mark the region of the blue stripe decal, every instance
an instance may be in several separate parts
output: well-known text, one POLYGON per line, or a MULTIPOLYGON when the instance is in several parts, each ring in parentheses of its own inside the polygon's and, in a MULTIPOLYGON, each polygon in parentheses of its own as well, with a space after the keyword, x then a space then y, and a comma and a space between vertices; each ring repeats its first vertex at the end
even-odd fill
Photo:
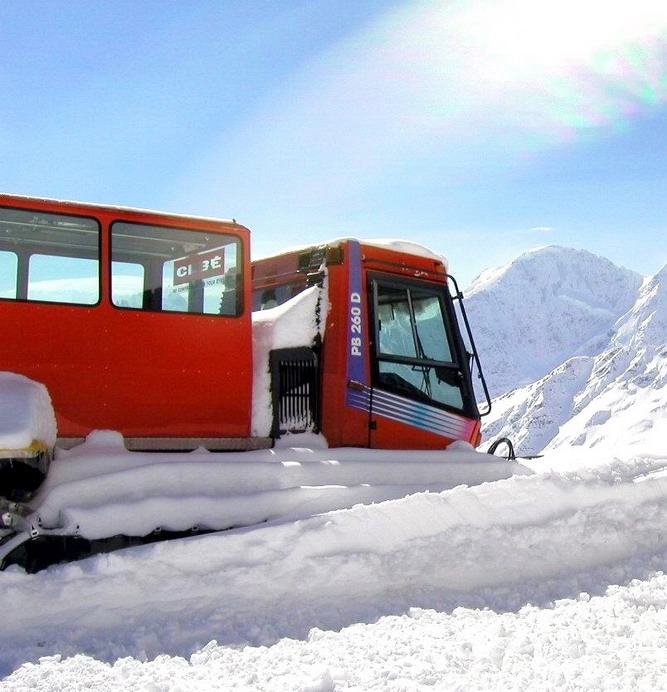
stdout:
POLYGON ((348 381, 352 380, 364 385, 368 385, 366 355, 368 338, 367 333, 367 320, 363 305, 363 291, 364 293, 361 260, 361 250, 359 241, 350 240, 347 245, 349 278, 348 293, 348 381))

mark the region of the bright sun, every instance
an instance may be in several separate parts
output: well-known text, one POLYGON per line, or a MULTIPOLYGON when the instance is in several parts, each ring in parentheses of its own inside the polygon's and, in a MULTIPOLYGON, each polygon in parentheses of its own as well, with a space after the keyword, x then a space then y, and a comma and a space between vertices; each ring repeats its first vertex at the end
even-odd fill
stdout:
POLYGON ((477 47, 482 58, 495 62, 497 71, 518 72, 539 69, 544 70, 557 69, 576 63, 590 62, 600 53, 617 51, 630 44, 652 44, 664 37, 667 24, 667 3, 662 0, 637 0, 633 2, 613 0, 560 0, 556 2, 535 0, 501 0, 491 3, 472 3, 460 14, 461 29, 477 47))

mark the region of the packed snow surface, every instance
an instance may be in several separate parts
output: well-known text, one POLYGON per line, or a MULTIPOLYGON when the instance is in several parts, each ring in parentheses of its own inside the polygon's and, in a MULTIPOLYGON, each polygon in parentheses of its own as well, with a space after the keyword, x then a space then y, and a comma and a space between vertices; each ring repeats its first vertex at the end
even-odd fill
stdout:
POLYGON ((595 465, 556 454, 534 462, 536 473, 472 487, 461 486, 439 493, 418 493, 404 498, 221 533, 131 549, 27 575, 15 566, 0 574, 0 605, 3 615, 0 689, 302 690, 509 689, 659 689, 667 686, 667 659, 659 654, 667 642, 667 580, 662 572, 667 556, 667 456, 595 465))

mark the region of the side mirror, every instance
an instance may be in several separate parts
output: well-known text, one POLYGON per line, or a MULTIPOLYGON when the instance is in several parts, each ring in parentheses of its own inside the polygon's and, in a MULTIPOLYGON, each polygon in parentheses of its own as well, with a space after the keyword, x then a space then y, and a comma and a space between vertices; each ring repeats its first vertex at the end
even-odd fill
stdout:
POLYGON ((441 367, 435 367, 435 373, 438 380, 439 381, 454 387, 459 387, 462 382, 462 375, 459 370, 452 368, 440 366, 441 367))

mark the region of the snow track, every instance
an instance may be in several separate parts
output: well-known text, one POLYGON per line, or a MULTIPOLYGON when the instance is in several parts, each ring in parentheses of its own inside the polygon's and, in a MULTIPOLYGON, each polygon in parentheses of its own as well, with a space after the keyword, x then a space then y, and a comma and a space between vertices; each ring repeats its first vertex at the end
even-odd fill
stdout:
MULTIPOLYGON (((205 450, 172 454, 127 452, 120 434, 109 431, 97 431, 89 435, 85 443, 68 452, 59 453, 39 494, 31 504, 35 511, 29 522, 34 525, 94 539, 116 535, 143 536, 155 530, 186 531, 195 526, 205 529, 220 530, 280 519, 296 520, 318 513, 402 497, 421 490, 442 491, 465 483, 471 485, 507 478, 516 473, 529 473, 529 469, 500 457, 477 453, 466 443, 455 443, 446 450, 420 451, 401 451, 291 447, 236 453, 209 453, 205 450)), ((303 441, 301 435, 289 438, 303 441)), ((306 442, 316 437, 306 435, 306 442)))
POLYGON ((443 609, 462 604, 484 604, 484 598, 500 599, 504 607, 521 606, 528 584, 542 584, 541 599, 549 599, 548 584, 573 584, 574 594, 555 590, 551 598, 576 595, 581 573, 603 569, 623 580, 633 573, 622 566, 641 556, 658 555, 667 548, 667 458, 651 458, 589 470, 515 477, 471 488, 459 487, 440 493, 420 493, 402 499, 354 507, 297 520, 141 547, 50 569, 31 576, 14 567, 0 575, 0 604, 3 614, 1 669, 6 673, 22 661, 52 654, 86 653, 111 661, 120 656, 152 657, 161 653, 188 655, 212 639, 225 644, 270 644, 285 636, 304 637, 312 627, 337 628, 418 607, 443 609))

